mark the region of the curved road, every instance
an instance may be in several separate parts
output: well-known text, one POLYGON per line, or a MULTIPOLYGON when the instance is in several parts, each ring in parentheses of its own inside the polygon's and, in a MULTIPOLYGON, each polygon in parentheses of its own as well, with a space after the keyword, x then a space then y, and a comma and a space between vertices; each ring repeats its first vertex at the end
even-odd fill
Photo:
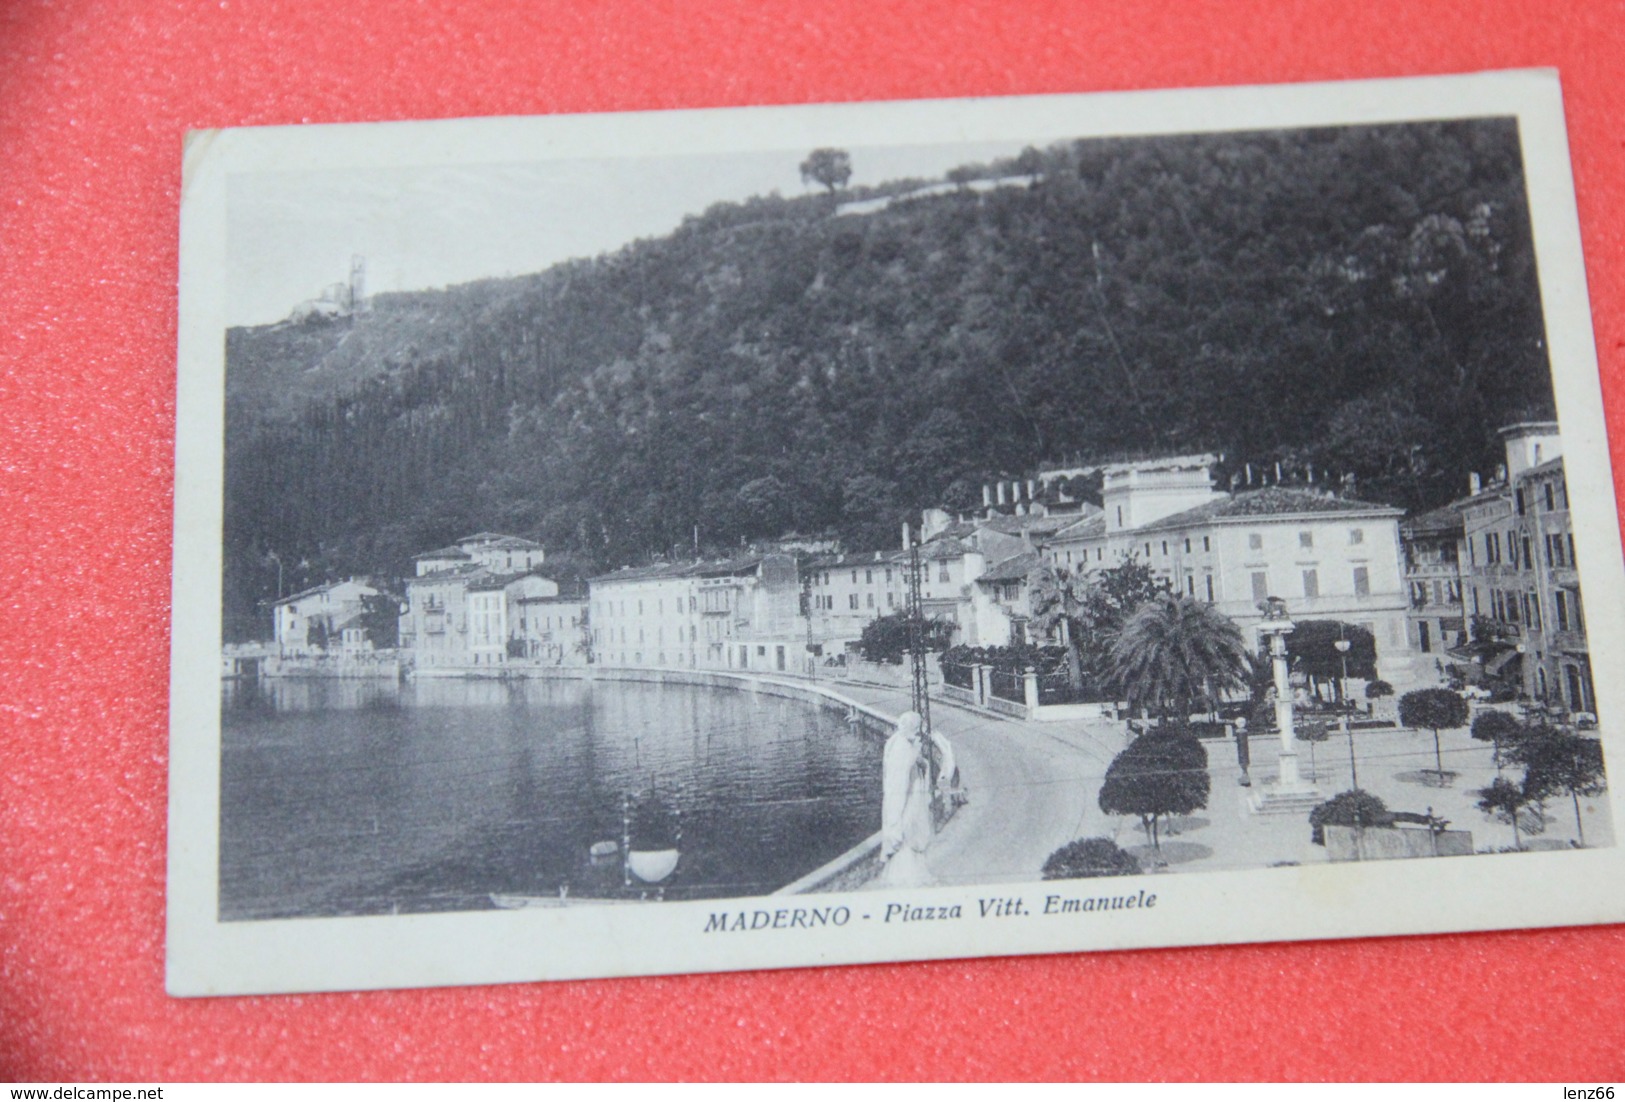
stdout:
MULTIPOLYGON (((927 862, 938 884, 956 884, 1030 881, 1038 879, 1045 858, 1064 843, 1090 834, 1111 833, 1094 800, 1115 747, 1108 742, 1109 731, 1082 723, 1040 724, 992 716, 933 699, 933 726, 951 742, 970 801, 946 824, 927 854, 927 862)), ((895 715, 909 706, 906 692, 864 684, 841 682, 839 692, 895 715)))

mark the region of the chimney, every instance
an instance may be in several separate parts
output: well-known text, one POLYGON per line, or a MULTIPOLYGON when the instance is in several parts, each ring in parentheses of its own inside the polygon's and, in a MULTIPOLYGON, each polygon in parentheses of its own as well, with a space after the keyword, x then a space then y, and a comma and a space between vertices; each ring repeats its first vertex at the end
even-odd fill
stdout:
POLYGON ((1480 474, 1476 472, 1470 472, 1468 478, 1469 494, 1475 496, 1482 492, 1482 480, 1480 474))
POLYGON ((909 524, 906 520, 901 524, 902 544, 902 549, 907 550, 911 545, 911 533, 909 524))
POLYGON ((1037 495, 1037 482, 1033 479, 1029 479, 1027 483, 1029 500, 1034 499, 1037 495))
POLYGON ((990 507, 992 504, 992 489, 990 485, 985 484, 982 488, 983 503, 984 507, 990 507))
POLYGON ((1000 507, 1006 504, 1006 484, 1002 479, 996 482, 997 499, 997 503, 1000 507))

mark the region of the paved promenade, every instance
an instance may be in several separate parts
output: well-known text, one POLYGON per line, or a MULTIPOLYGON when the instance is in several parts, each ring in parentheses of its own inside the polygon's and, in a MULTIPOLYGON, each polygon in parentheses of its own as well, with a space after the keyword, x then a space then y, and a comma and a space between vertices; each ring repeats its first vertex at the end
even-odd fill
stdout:
MULTIPOLYGON (((1090 833, 1110 833, 1113 826, 1099 811, 1095 801, 1106 766, 1121 747, 1121 735, 1114 724, 1042 724, 997 717, 933 699, 932 718, 936 729, 951 741, 970 798, 938 836, 926 857, 935 880, 944 884, 1036 881, 1046 857, 1065 842, 1090 833)), ((893 715, 908 708, 910 696, 902 691, 840 681, 838 691, 893 715)))
MULTIPOLYGON (((1139 858, 1148 871, 1160 860, 1169 872, 1218 871, 1325 862, 1326 850, 1311 843, 1307 814, 1258 815, 1250 812, 1233 741, 1206 741, 1212 790, 1206 808, 1190 816, 1175 816, 1163 826, 1160 855, 1154 854, 1136 819, 1100 813, 1096 800, 1109 762, 1127 744, 1123 725, 1110 721, 1043 723, 1003 718, 933 699, 932 721, 952 742, 971 801, 943 828, 926 857, 935 879, 943 884, 1016 882, 1039 880, 1044 859, 1059 846, 1079 837, 1107 836, 1139 858)), ((1511 827, 1477 810, 1475 792, 1497 776, 1490 746, 1472 739, 1465 728, 1440 733, 1444 767, 1457 774, 1448 788, 1435 787, 1426 772, 1434 767, 1433 738, 1428 731, 1381 729, 1354 732, 1354 746, 1361 787, 1381 797, 1392 811, 1431 812, 1470 832, 1479 852, 1512 845, 1511 827)), ((1339 733, 1311 749, 1298 742, 1302 772, 1315 776, 1322 799, 1351 787, 1348 741, 1339 733)), ((1530 849, 1566 848, 1579 834, 1569 798, 1550 799, 1544 819, 1525 815, 1523 845, 1530 849)), ((833 688, 891 715, 908 708, 908 694, 899 690, 841 681, 833 688)), ((1611 845, 1615 835, 1604 796, 1581 801, 1587 845, 1611 845)), ((1269 784, 1278 771, 1279 742, 1272 736, 1251 739, 1251 784, 1269 784)))

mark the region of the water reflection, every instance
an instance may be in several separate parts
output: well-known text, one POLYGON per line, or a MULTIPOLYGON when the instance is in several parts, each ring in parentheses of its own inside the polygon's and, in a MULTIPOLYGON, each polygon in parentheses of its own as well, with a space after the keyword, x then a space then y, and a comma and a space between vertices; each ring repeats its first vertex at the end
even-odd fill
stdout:
POLYGON ((878 829, 880 740, 849 728, 841 715, 806 703, 741 691, 609 682, 523 681, 345 681, 308 679, 228 684, 223 692, 220 912, 223 919, 474 909, 489 906, 489 893, 555 894, 565 884, 573 897, 619 893, 620 863, 592 864, 586 853, 593 841, 620 838, 622 797, 653 785, 682 813, 684 856, 667 898, 761 895, 795 879, 878 829))

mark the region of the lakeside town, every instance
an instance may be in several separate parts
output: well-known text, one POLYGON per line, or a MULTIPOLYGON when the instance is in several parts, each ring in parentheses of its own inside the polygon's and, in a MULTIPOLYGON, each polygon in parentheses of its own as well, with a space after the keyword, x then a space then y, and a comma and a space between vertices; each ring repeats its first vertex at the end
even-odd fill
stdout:
MULTIPOLYGON (((1612 825, 1588 799, 1602 790, 1601 764, 1569 788, 1573 810, 1545 804, 1562 786, 1505 780, 1519 732, 1562 731, 1590 746, 1597 722, 1558 426, 1552 421, 1504 425, 1505 466, 1472 478, 1452 504, 1415 516, 1271 469, 1216 485, 1213 454, 1050 468, 985 486, 978 514, 928 510, 891 551, 845 554, 834 538, 790 535, 725 558, 657 562, 596 575, 574 594, 549 577, 545 547, 525 537, 483 531, 417 555, 409 578, 341 578, 274 602, 272 640, 227 646, 222 673, 230 679, 628 677, 719 671, 742 679, 822 685, 888 715, 908 706, 908 609, 918 608, 917 638, 930 639, 929 692, 981 799, 949 826, 933 862, 939 880, 973 882, 1030 877, 1064 852, 1065 836, 1106 808, 1112 769, 1168 698, 1098 676, 1087 633, 1107 629, 1087 611, 1105 587, 1199 605, 1236 628, 1261 675, 1207 694, 1198 685, 1174 712, 1206 712, 1203 793, 1143 818, 1121 799, 1112 852, 1078 850, 1096 876, 1101 861, 1222 867, 1299 863, 1307 853, 1334 860, 1486 852, 1489 822, 1499 814, 1516 849, 1610 843, 1612 825), (1244 796, 1238 814, 1193 817, 1225 783, 1244 796), (1441 719, 1406 715, 1410 698, 1451 697, 1460 711, 1441 719), (1048 785, 1046 801, 1028 800, 1034 782, 1048 785), (1424 753, 1427 723, 1444 726, 1424 753), (1052 746, 1033 764, 1034 738, 1052 746)), ((1120 609, 1117 633, 1136 609, 1120 609)))
MULTIPOLYGON (((1171 591, 1208 602, 1256 639, 1265 599, 1278 596, 1298 619, 1343 622, 1371 635, 1381 678, 1398 692, 1448 682, 1586 717, 1596 710, 1558 430, 1555 421, 1505 426, 1506 466, 1471 481, 1460 500, 1418 516, 1261 471, 1257 484, 1221 489, 1212 484, 1212 454, 1046 470, 984 487, 984 511, 969 516, 928 509, 918 527, 922 615, 943 625, 947 644, 979 648, 1062 644, 1069 618, 1045 612, 1057 589, 1085 587, 1090 577, 1129 561, 1143 565, 1171 591), (1100 477, 1099 505, 1069 495, 1071 480, 1094 473, 1100 477)), ((561 666, 742 670, 804 675, 861 660, 864 630, 881 618, 901 616, 908 602, 910 550, 843 555, 836 539, 792 535, 729 558, 663 562, 602 573, 573 595, 549 578, 544 547, 519 536, 484 531, 417 555, 410 578, 343 578, 281 598, 272 604, 272 640, 226 647, 227 676, 482 676, 561 666), (392 601, 400 610, 394 632, 379 631, 368 599, 392 601)))

